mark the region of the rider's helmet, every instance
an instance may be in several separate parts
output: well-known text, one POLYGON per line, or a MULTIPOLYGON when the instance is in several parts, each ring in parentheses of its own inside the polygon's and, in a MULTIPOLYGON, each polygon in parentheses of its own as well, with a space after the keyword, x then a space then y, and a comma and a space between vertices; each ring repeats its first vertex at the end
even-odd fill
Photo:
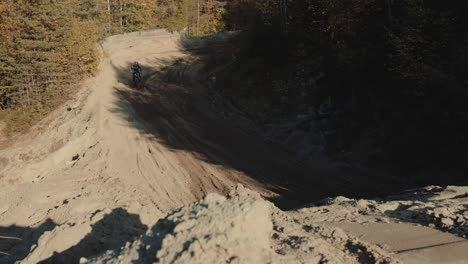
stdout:
POLYGON ((136 60, 131 67, 132 72, 139 72, 141 68, 139 65, 139 64, 136 60))

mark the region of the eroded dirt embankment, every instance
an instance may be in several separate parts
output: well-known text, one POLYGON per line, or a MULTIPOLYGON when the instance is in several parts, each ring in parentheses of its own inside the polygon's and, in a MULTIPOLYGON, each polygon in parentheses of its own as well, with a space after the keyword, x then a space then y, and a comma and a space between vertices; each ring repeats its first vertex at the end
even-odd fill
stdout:
POLYGON ((452 187, 443 188, 434 186, 405 193, 383 200, 356 200, 343 197, 324 200, 322 204, 286 212, 263 200, 258 194, 239 185, 226 197, 210 194, 203 200, 169 213, 141 237, 122 247, 82 260, 91 263, 244 263, 418 263, 464 263, 468 255, 468 241, 463 237, 468 231, 468 217, 463 207, 467 207, 466 187, 452 187), (438 227, 459 235, 459 237, 430 228, 426 226, 438 227))
POLYGON ((267 143, 257 136, 227 120, 220 118, 216 111, 209 108, 203 94, 203 87, 196 81, 201 65, 196 63, 189 67, 174 64, 178 59, 193 60, 181 47, 178 35, 160 30, 109 37, 102 44, 104 57, 96 76, 84 82, 83 87, 74 100, 58 109, 15 145, 0 151, 0 246, 0 257, 8 263, 25 258, 24 263, 76 262, 81 258, 87 258, 120 248, 137 239, 170 211, 198 200, 212 192, 226 194, 240 182, 280 205, 299 205, 320 197, 349 193, 351 184, 354 192, 369 190, 368 180, 373 179, 373 190, 387 182, 374 177, 357 177, 311 164, 299 165, 290 160, 288 152, 267 143), (143 90, 129 89, 129 64, 138 60, 143 66, 143 90), (162 67, 170 65, 179 83, 165 83, 162 67))
MULTIPOLYGON (((28 261, 32 263, 51 258, 54 253, 78 252, 84 256, 102 251, 136 235, 171 210, 202 198, 210 192, 226 193, 238 183, 242 183, 270 197, 276 195, 266 187, 267 179, 260 179, 258 175, 267 175, 276 165, 272 159, 265 159, 262 154, 269 152, 262 144, 218 121, 211 115, 199 112, 197 97, 189 85, 166 85, 160 82, 154 73, 163 66, 187 55, 179 45, 179 36, 161 30, 108 37, 102 44, 104 56, 97 75, 83 83, 83 88, 77 95, 75 99, 54 112, 13 146, 0 151, 1 168, 0 173, 0 232, 16 239, 1 240, 0 252, 11 261, 21 259, 28 255, 28 261), (126 230, 128 222, 138 228, 113 236, 112 242, 99 240, 99 235, 87 236, 95 230, 92 226, 105 216, 111 215, 111 219, 104 224, 104 230, 126 230), (129 89, 129 65, 134 61, 139 61, 143 67, 143 90, 129 89), (258 160, 259 166, 254 166, 258 160)), ((279 188, 271 184, 271 190, 279 188)), ((198 71, 193 67, 187 71, 198 71)))

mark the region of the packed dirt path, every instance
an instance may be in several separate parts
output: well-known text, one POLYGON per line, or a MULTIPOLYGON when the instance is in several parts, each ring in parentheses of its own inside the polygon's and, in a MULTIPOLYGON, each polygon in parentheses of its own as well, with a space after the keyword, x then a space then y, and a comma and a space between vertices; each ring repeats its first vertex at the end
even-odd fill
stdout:
MULTIPOLYGON (((289 159, 288 152, 265 142, 244 126, 233 125, 231 120, 225 120, 212 109, 204 96, 204 87, 198 80, 203 65, 186 51, 187 43, 182 46, 179 35, 161 30, 113 36, 101 43, 103 58, 97 75, 83 82, 83 87, 73 99, 46 118, 28 134, 17 139, 15 144, 0 151, 0 263, 5 260, 9 263, 20 260, 25 263, 76 263, 78 257, 90 257, 110 249, 117 249, 138 238, 170 211, 201 199, 210 193, 228 194, 239 182, 279 205, 299 205, 316 198, 356 192, 372 189, 379 190, 379 184, 385 186, 386 182, 371 175, 374 184, 370 188, 366 177, 353 178, 351 174, 343 174, 311 165, 299 165, 289 159), (143 67, 142 84, 139 90, 130 88, 130 64, 137 60, 143 67)), ((306 215, 312 219, 317 218, 313 215, 306 215)))
MULTIPOLYGON (((262 183, 249 177, 241 170, 224 165, 224 159, 232 159, 224 155, 248 153, 244 159, 257 156, 261 158, 261 152, 255 152, 259 145, 239 145, 232 131, 225 127, 211 135, 199 135, 196 123, 188 122, 184 115, 190 97, 183 86, 162 86, 152 74, 163 64, 188 55, 179 47, 179 35, 159 30, 110 37, 102 43, 103 59, 98 74, 85 82, 76 98, 56 111, 13 146, 0 151, 0 233, 23 239, 28 237, 28 243, 20 243, 13 239, 7 247, 0 250, 20 259, 27 255, 33 245, 41 244, 28 259, 32 263, 50 257, 54 251, 61 252, 79 243, 91 229, 91 225, 107 214, 120 210, 118 215, 137 215, 136 221, 138 226, 150 226, 168 211, 202 198, 209 192, 225 193, 239 182, 268 196, 273 196, 262 183), (129 88, 130 64, 138 60, 143 66, 143 89, 137 90, 129 88), (238 153, 228 153, 212 142, 202 141, 205 136, 219 137, 238 149, 238 153), (196 149, 202 146, 212 151, 210 158, 196 149), (230 135, 215 134, 226 130, 230 135), (155 89, 159 89, 165 93, 157 93, 155 89)), ((104 244, 93 250, 97 251, 108 246, 104 244)), ((205 123, 209 117, 200 116, 205 123)), ((264 162, 265 169, 272 163, 264 162)), ((126 224, 129 220, 117 226, 126 224)))

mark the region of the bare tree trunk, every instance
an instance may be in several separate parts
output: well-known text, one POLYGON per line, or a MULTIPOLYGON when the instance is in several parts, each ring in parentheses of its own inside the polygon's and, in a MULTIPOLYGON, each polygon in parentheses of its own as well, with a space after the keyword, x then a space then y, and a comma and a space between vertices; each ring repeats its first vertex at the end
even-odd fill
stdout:
MULTIPOLYGON (((127 20, 128 18, 125 14, 125 17, 122 13, 123 25, 126 26, 127 26, 127 20)), ((125 0, 124 0, 123 5, 123 10, 127 11, 125 10, 127 10, 127 6, 125 0)))
POLYGON ((30 69, 30 75, 28 79, 28 85, 26 91, 27 101, 27 105, 30 106, 31 104, 30 98, 30 94, 32 89, 32 72, 30 69))
POLYGON ((112 28, 112 18, 111 11, 110 0, 107 0, 107 4, 108 20, 108 28, 109 26, 108 30, 109 32, 107 33, 110 33, 112 28))
POLYGON ((123 31, 123 15, 122 17, 123 9, 123 5, 122 0, 120 0, 120 12, 119 16, 120 22, 121 31, 123 31))
POLYGON ((285 0, 282 1, 283 5, 282 12, 283 29, 286 33, 287 29, 287 4, 285 0))
POLYGON ((391 28, 393 24, 392 13, 392 9, 393 0, 384 0, 386 17, 388 27, 390 27, 391 28))
POLYGON ((200 34, 199 26, 200 18, 200 0, 197 0, 197 34, 200 34))

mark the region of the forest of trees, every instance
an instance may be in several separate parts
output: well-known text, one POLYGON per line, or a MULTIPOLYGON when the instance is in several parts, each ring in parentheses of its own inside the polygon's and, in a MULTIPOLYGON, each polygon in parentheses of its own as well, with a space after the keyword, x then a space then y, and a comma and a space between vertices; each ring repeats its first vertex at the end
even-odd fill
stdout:
POLYGON ((465 102, 468 98, 468 79, 466 75, 468 68, 468 2, 461 0, 447 2, 432 0, 423 1, 405 0, 260 0, 256 1, 229 1, 226 8, 225 20, 227 29, 243 29, 244 37, 236 43, 241 49, 238 55, 239 61, 219 77, 224 93, 257 116, 260 121, 266 123, 279 117, 290 120, 299 114, 308 114, 312 110, 316 112, 325 103, 331 103, 333 111, 327 118, 333 125, 336 132, 334 146, 339 153, 365 153, 366 159, 374 166, 384 166, 394 169, 416 169, 428 164, 434 165, 433 171, 451 168, 468 171, 467 158, 468 109, 465 102))
POLYGON ((258 118, 260 123, 280 118, 289 118, 318 109, 326 102, 332 103, 335 113, 330 116, 337 132, 335 147, 345 153, 356 149, 356 142, 368 141, 368 158, 378 165, 385 161, 398 167, 434 160, 439 164, 463 166, 467 157, 468 114, 466 105, 468 79, 465 74, 468 69, 468 2, 461 0, 446 2, 434 0, 418 1, 406 0, 142 0, 3 0, 0 6, 0 118, 24 121, 28 124, 42 116, 60 100, 82 76, 92 73, 96 66, 98 57, 95 45, 97 40, 112 34, 154 28, 185 29, 193 36, 201 36, 227 30, 241 30, 242 34, 232 44, 236 60, 227 70, 216 73, 225 95, 258 118))
POLYGON ((63 101, 74 89, 79 80, 92 73, 96 69, 98 61, 97 41, 109 35, 133 31, 157 28, 167 28, 174 30, 189 29, 191 35, 203 35, 223 30, 222 19, 223 3, 212 0, 201 1, 187 0, 132 0, 4 0, 0 4, 0 120, 5 122, 9 133, 26 129, 63 101))

